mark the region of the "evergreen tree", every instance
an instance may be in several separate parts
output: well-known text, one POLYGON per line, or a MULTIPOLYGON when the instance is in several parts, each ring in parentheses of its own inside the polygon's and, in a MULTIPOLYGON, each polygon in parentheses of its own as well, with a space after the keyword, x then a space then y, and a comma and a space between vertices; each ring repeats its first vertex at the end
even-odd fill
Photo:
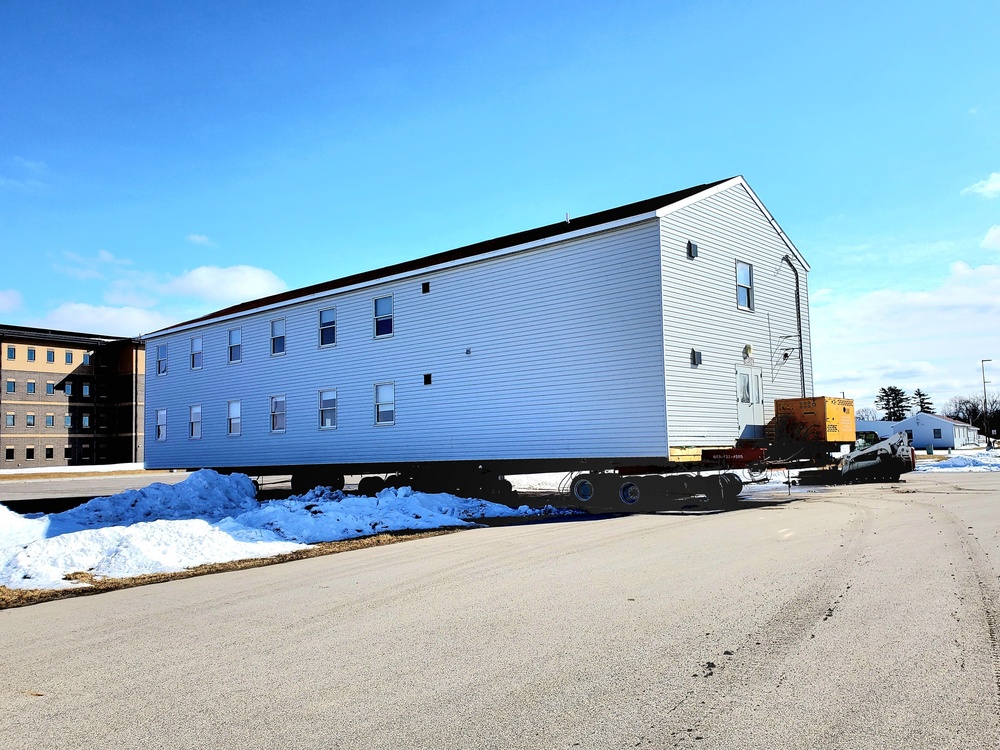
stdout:
POLYGON ((928 395, 918 388, 914 392, 912 399, 913 408, 917 412, 921 412, 931 414, 935 413, 933 403, 928 395))
POLYGON ((885 412, 884 419, 892 422, 900 421, 906 418, 909 410, 911 399, 903 390, 895 386, 888 386, 880 389, 875 400, 875 406, 885 412))

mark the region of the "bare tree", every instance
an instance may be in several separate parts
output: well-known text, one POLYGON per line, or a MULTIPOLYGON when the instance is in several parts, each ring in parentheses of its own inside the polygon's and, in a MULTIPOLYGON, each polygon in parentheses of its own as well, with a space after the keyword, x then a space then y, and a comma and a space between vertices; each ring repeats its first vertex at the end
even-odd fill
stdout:
POLYGON ((876 411, 873 407, 863 407, 855 409, 855 414, 856 420, 873 421, 878 421, 878 415, 876 411))

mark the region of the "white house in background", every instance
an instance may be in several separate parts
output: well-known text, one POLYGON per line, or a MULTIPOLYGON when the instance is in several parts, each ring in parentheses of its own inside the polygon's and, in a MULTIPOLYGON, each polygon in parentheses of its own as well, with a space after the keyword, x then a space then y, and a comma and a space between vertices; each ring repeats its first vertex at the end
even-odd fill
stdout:
POLYGON ((502 473, 659 465, 699 446, 731 446, 738 437, 760 435, 774 412, 774 399, 813 396, 806 262, 742 177, 734 177, 230 307, 147 335, 147 468, 215 468, 256 474, 304 473, 317 466, 350 474, 401 472, 420 466, 464 462, 502 473))
POLYGON ((903 432, 907 433, 911 443, 916 449, 936 448, 959 448, 979 445, 979 431, 977 427, 940 415, 921 412, 898 422, 857 420, 856 429, 860 431, 865 430, 875 431, 882 437, 887 437, 893 434, 903 432))

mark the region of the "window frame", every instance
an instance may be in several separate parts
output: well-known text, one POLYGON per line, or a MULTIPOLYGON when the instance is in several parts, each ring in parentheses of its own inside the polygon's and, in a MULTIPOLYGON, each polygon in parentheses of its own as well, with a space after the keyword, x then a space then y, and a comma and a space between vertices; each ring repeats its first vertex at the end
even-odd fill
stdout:
POLYGON ((55 417, 54 413, 47 413, 45 416, 45 428, 54 428, 55 424, 55 417))
POLYGON ((325 308, 318 311, 318 319, 319 323, 318 332, 318 344, 319 348, 331 348, 337 346, 337 307, 334 306, 329 308, 325 308), (332 332, 333 341, 329 342, 324 342, 324 334, 328 331, 332 332), (323 317, 324 313, 332 313, 333 319, 324 324, 323 317))
POLYGON ((189 427, 188 438, 192 440, 200 440, 203 436, 203 410, 201 404, 189 405, 189 427), (197 413, 197 419, 194 418, 197 413))
POLYGON ((16 417, 15 413, 9 412, 5 414, 5 427, 16 427, 16 417))
POLYGON ((65 380, 63 384, 63 391, 65 396, 69 397, 73 395, 73 382, 69 380, 65 380))
POLYGON ((277 394, 269 397, 269 413, 270 433, 275 434, 281 434, 286 432, 287 426, 287 400, 285 394, 277 394), (281 427, 276 426, 278 416, 280 417, 281 427), (275 408, 280 403, 280 411, 275 408))
POLYGON ((6 360, 16 360, 16 346, 10 345, 6 349, 6 360))
POLYGON ((744 261, 736 260, 736 264, 737 304, 738 309, 752 312, 755 308, 753 274, 753 264, 744 261), (745 284, 741 282, 741 276, 740 272, 742 267, 746 267, 749 282, 745 284), (746 300, 746 305, 742 302, 743 292, 745 292, 746 300))
POLYGON ((32 395, 36 394, 36 382, 33 380, 28 380, 25 387, 26 389, 26 394, 32 395))
POLYGON ((27 412, 25 415, 25 427, 31 427, 31 428, 35 427, 35 413, 31 412, 27 412))
POLYGON ((227 344, 228 364, 240 364, 242 361, 242 326, 234 328, 228 329, 227 334, 227 344), (237 334, 238 339, 236 344, 233 343, 233 333, 237 334), (234 355, 235 348, 235 357, 234 355))
POLYGON ((55 395, 55 381, 46 381, 46 388, 45 395, 55 395))
POLYGON ((12 379, 7 379, 5 386, 5 394, 16 394, 16 380, 12 379))
POLYGON ((395 419, 396 415, 395 385, 395 381, 386 381, 373 384, 374 426, 390 426, 395 425, 396 421, 395 419), (386 404, 391 404, 392 414, 391 420, 380 420, 380 407, 386 404), (391 389, 391 401, 379 401, 379 387, 389 386, 391 389))
POLYGON ((270 356, 275 357, 280 356, 284 356, 286 352, 286 319, 282 317, 270 320, 269 324, 270 342, 270 356), (274 327, 276 323, 281 323, 281 331, 280 335, 275 335, 274 327), (281 351, 275 351, 276 342, 280 340, 281 351))
POLYGON ((46 363, 51 364, 55 363, 55 350, 46 350, 46 363))
POLYGON ((33 347, 27 347, 26 361, 31 362, 36 361, 36 349, 33 347))
POLYGON ((933 432, 932 431, 933 439, 943 439, 943 428, 932 428, 933 432))
POLYGON ((237 438, 241 436, 242 432, 242 403, 241 399, 227 400, 227 437, 237 438), (234 404, 236 408, 234 417, 234 404))
POLYGON ((90 418, 91 416, 89 412, 81 412, 81 429, 89 429, 91 425, 90 422, 90 418))
POLYGON ((157 376, 162 376, 167 374, 168 370, 168 362, 167 358, 168 354, 168 346, 165 342, 164 344, 157 344, 155 348, 155 363, 156 361, 155 371, 157 376))
POLYGON ((45 454, 45 460, 54 460, 54 446, 44 446, 45 454))
POLYGON ((372 309, 373 313, 373 339, 385 339, 394 337, 394 294, 390 294, 373 298, 373 305, 372 309), (388 314, 378 315, 378 302, 387 299, 389 300, 390 309, 388 314), (382 333, 378 333, 379 325, 379 321, 389 321, 389 328, 388 332, 382 333))
POLYGON ((189 370, 199 370, 203 369, 204 336, 200 335, 189 338, 189 370), (196 349, 195 345, 196 340, 198 344, 196 349))
POLYGON ((83 381, 81 385, 81 396, 85 398, 90 397, 91 393, 90 382, 88 381, 83 381))
POLYGON ((64 353, 65 364, 69 365, 73 364, 73 358, 74 360, 73 352, 67 349, 64 353))
POLYGON ((73 429, 73 417, 72 413, 64 413, 64 426, 68 429, 73 429))
POLYGON ((318 429, 323 430, 336 430, 338 426, 339 397, 337 388, 323 388, 318 391, 318 414, 319 418, 318 429), (333 406, 324 407, 324 394, 333 393, 333 406), (325 424, 324 416, 326 412, 332 412, 332 424, 325 424))
POLYGON ((154 425, 154 439, 158 442, 165 442, 167 439, 167 409, 165 408, 155 410, 154 425))

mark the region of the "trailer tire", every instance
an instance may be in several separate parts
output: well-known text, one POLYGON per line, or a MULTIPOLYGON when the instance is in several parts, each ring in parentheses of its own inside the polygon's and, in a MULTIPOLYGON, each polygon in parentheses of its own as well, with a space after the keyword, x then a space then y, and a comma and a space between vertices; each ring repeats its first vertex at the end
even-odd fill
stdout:
POLYGON ((373 497, 385 488, 385 484, 384 480, 376 476, 363 477, 359 482, 358 487, 358 494, 367 497, 373 497))
POLYGON ((735 473, 727 473, 723 475, 724 483, 724 497, 728 500, 734 500, 741 494, 743 487, 743 483, 741 478, 735 473))
POLYGON ((631 478, 627 478, 618 486, 618 497, 621 502, 627 506, 632 507, 638 503, 641 497, 642 492, 638 484, 631 478))
POLYGON ((597 493, 597 488, 592 476, 588 474, 585 474, 574 478, 571 487, 571 495, 573 500, 582 504, 586 504, 592 501, 597 493))

